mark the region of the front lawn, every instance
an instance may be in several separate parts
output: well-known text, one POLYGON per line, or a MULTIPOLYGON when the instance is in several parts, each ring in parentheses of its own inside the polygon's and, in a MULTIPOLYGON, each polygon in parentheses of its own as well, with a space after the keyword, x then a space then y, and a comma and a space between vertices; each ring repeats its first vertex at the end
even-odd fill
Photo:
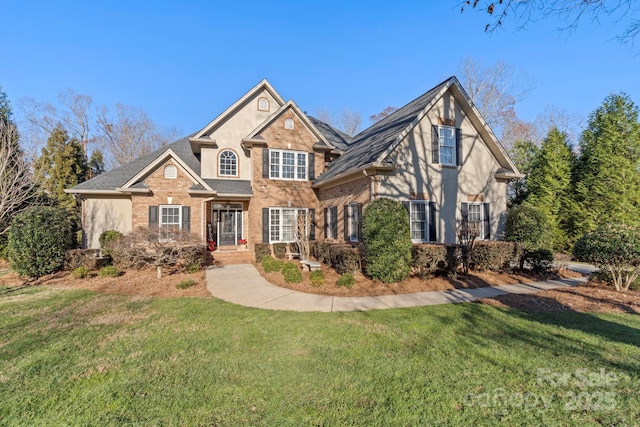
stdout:
POLYGON ((112 295, 39 286, 10 292, 0 288, 0 425, 294 425, 633 425, 640 416, 640 316, 629 314, 531 313, 479 304, 458 304, 404 309, 341 313, 298 313, 269 311, 240 307, 212 299, 183 298, 175 299, 112 295))

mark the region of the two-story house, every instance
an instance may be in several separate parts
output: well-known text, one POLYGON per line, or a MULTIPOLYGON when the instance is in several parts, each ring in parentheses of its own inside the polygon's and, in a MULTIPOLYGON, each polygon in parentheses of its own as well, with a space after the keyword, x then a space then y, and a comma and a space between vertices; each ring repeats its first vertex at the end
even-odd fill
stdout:
POLYGON ((142 225, 169 231, 178 228, 196 233, 203 241, 214 240, 219 251, 240 251, 238 241, 247 239, 249 246, 244 260, 250 260, 256 242, 274 243, 294 241, 297 216, 308 215, 311 224, 309 234, 312 240, 359 242, 363 210, 374 198, 387 197, 401 201, 407 208, 414 242, 456 242, 456 228, 463 219, 479 223, 483 239, 499 239, 502 234, 506 212, 506 187, 508 180, 521 176, 516 168, 455 77, 451 77, 353 138, 306 114, 292 101, 285 101, 266 80, 262 81, 201 130, 196 133, 67 190, 82 197, 82 216, 86 247, 99 248, 98 236, 105 230, 114 229, 126 233, 142 225))

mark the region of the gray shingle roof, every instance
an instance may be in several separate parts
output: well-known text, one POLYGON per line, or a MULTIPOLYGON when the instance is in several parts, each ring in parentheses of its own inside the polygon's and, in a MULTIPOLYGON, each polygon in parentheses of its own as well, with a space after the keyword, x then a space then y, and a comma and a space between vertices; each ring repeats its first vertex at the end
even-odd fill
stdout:
MULTIPOLYGON (((169 148, 188 166, 197 174, 200 175, 200 162, 193 152, 188 137, 179 140, 140 157, 132 161, 89 180, 81 183, 70 190, 114 190, 122 186, 146 167, 169 148)), ((139 188, 135 183, 135 188, 139 188)))
POLYGON ((347 151, 331 163, 328 169, 316 179, 315 183, 319 184, 350 170, 357 169, 371 163, 384 160, 379 158, 382 154, 415 119, 418 115, 453 77, 439 84, 427 92, 355 136, 349 146, 347 151))
MULTIPOLYGON (((252 190, 251 181, 247 180, 225 179, 204 179, 205 182, 215 191, 220 195, 228 194, 239 195, 253 195, 252 190)), ((192 190, 206 190, 200 183, 189 188, 192 190)))
POLYGON ((312 123, 323 135, 328 141, 332 145, 336 148, 343 151, 347 150, 353 138, 345 133, 341 131, 334 128, 328 124, 321 121, 311 116, 307 116, 312 123))

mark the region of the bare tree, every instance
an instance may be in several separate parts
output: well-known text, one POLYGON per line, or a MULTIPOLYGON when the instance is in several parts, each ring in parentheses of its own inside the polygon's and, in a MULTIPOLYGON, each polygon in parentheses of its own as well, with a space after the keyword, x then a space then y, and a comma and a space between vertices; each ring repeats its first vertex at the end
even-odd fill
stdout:
POLYGON ((387 106, 385 109, 378 113, 373 115, 369 116, 370 122, 375 123, 390 115, 396 111, 397 111, 397 108, 392 106, 387 106))
POLYGON ((471 221, 464 217, 458 224, 456 228, 457 239, 462 247, 462 252, 461 256, 465 275, 469 274, 470 261, 475 242, 480 234, 481 224, 477 221, 471 221))
POLYGON ((489 32, 501 27, 508 18, 514 20, 518 26, 525 27, 528 23, 541 19, 556 18, 565 23, 561 30, 575 29, 583 18, 589 18, 593 21, 600 22, 603 16, 609 17, 612 22, 617 23, 627 20, 624 31, 617 37, 622 43, 633 42, 640 32, 640 20, 637 16, 638 11, 632 0, 617 0, 613 1, 599 0, 504 0, 479 2, 479 0, 467 0, 460 3, 462 13, 468 8, 484 10, 490 15, 490 21, 485 26, 485 31, 489 32))
POLYGON ((309 235, 312 225, 310 216, 307 211, 303 210, 299 210, 296 216, 296 221, 295 242, 298 247, 300 255, 300 260, 308 260, 310 256, 310 242, 309 235))
POLYGON ((103 106, 98 110, 97 123, 100 133, 97 138, 97 142, 104 152, 106 165, 112 167, 126 163, 165 145, 175 138, 176 130, 166 131, 161 130, 142 109, 131 107, 118 103, 113 111, 103 106))
POLYGON ((36 184, 31 171, 30 165, 18 145, 18 133, 16 128, 13 124, 0 121, 0 235, 5 234, 13 216, 36 202, 35 188, 36 184))
POLYGON ((362 124, 361 116, 359 112, 355 112, 347 108, 345 108, 336 120, 331 112, 323 108, 316 113, 316 117, 321 121, 328 124, 333 127, 338 129, 347 134, 353 136, 358 132, 362 124))

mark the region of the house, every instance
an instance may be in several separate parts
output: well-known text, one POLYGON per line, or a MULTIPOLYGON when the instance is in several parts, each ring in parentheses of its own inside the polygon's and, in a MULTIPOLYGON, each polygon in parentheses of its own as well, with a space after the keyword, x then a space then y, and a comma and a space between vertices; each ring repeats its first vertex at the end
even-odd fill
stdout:
POLYGON ((409 212, 413 242, 456 242, 456 228, 463 218, 478 225, 481 239, 501 239, 506 212, 506 185, 509 180, 522 176, 468 97, 456 78, 451 77, 354 137, 349 136, 306 114, 292 101, 285 101, 267 81, 263 80, 198 132, 67 190, 81 197, 85 245, 90 248, 99 248, 98 236, 105 230, 114 229, 126 233, 139 226, 158 227, 162 230, 185 229, 197 234, 204 241, 215 240, 219 252, 237 252, 236 261, 251 261, 255 243, 293 242, 297 218, 303 215, 310 219, 310 240, 360 242, 363 209, 375 198, 386 197, 401 201, 409 212), (243 255, 238 242, 245 238, 250 246, 243 255))

